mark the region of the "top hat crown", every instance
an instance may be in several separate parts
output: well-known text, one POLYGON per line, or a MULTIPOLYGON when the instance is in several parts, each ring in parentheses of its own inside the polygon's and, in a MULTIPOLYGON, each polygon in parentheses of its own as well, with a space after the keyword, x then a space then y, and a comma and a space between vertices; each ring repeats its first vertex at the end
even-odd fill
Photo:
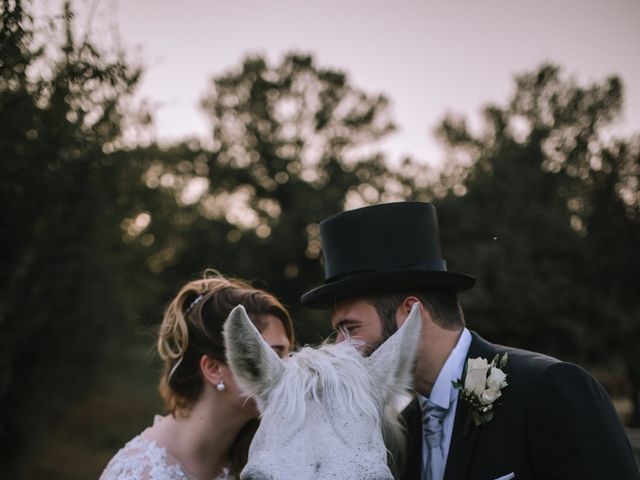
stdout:
POLYGON ((448 271, 441 249, 436 211, 432 204, 420 202, 400 202, 376 205, 343 212, 330 217, 320 223, 320 231, 325 270, 324 284, 304 294, 300 299, 303 305, 313 308, 329 308, 341 300, 374 293, 384 293, 438 289, 460 292, 471 288, 475 282, 475 277, 462 273, 448 271))

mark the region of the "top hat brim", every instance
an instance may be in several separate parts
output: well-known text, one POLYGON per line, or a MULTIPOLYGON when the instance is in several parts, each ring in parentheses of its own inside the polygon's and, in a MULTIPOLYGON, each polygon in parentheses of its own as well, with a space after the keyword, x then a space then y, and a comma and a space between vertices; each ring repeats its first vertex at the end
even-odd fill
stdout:
POLYGON ((371 294, 382 293, 417 292, 436 289, 441 290, 449 290, 460 293, 473 287, 476 280, 473 276, 463 273, 447 271, 408 271, 404 270, 393 272, 374 272, 362 273, 334 281, 329 282, 306 293, 301 298, 301 303, 306 307, 316 309, 330 309, 342 300, 371 294))

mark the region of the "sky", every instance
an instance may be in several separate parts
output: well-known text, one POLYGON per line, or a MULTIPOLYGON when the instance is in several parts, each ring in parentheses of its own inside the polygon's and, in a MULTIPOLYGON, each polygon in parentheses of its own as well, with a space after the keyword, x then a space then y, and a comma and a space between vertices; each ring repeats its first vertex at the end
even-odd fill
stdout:
MULTIPOLYGON (((155 106, 155 133, 158 139, 172 141, 191 136, 207 137, 211 128, 198 103, 211 86, 211 78, 236 67, 248 53, 261 53, 275 65, 289 50, 312 53, 319 66, 345 71, 354 85, 370 93, 383 93, 390 99, 392 117, 399 130, 379 145, 393 163, 405 156, 437 164, 445 155, 432 131, 447 112, 466 116, 477 123, 480 108, 487 103, 504 104, 513 90, 513 75, 534 70, 544 62, 556 63, 581 82, 602 81, 610 75, 620 76, 625 87, 625 108, 618 129, 621 135, 640 131, 640 0, 265 0, 76 0, 79 19, 87 18, 95 2, 97 8, 91 24, 92 35, 105 33, 107 26, 117 25, 121 42, 147 67, 138 95, 155 106)), ((50 11, 56 8, 54 1, 40 0, 50 11)))

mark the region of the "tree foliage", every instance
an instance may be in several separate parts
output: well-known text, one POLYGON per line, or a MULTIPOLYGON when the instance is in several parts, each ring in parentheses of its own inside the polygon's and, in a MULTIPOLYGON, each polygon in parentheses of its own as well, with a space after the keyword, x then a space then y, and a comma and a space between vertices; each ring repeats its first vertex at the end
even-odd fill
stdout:
POLYGON ((447 117, 437 131, 450 152, 450 163, 440 182, 448 193, 440 203, 440 214, 448 220, 442 241, 462 265, 479 275, 478 286, 467 297, 468 311, 472 324, 503 342, 541 350, 590 365, 605 367, 627 379, 636 401, 636 423, 638 412, 637 340, 640 333, 640 306, 634 286, 640 284, 640 256, 634 247, 640 240, 640 200, 638 177, 640 170, 640 136, 624 140, 612 137, 610 130, 622 107, 622 86, 617 77, 584 86, 565 76, 557 66, 545 65, 538 70, 516 77, 516 89, 506 106, 491 105, 484 109, 484 126, 481 132, 472 132, 461 118, 447 117))
MULTIPOLYGON (((168 240, 161 250, 168 252, 165 263, 161 257, 154 267, 175 279, 174 284, 188 272, 195 272, 207 265, 230 274, 252 279, 275 292, 296 310, 300 294, 322 278, 318 221, 345 208, 345 203, 354 205, 403 198, 410 193, 410 181, 406 176, 388 171, 382 157, 375 149, 375 142, 392 130, 386 98, 364 92, 350 84, 345 73, 316 66, 311 56, 291 53, 275 66, 270 66, 263 57, 247 57, 239 67, 215 78, 202 104, 212 123, 212 149, 208 151, 181 147, 179 154, 175 151, 149 171, 147 180, 152 187, 172 190, 180 205, 180 236, 168 240)), ((158 225, 175 221, 152 211, 153 220, 158 225)), ((314 329, 306 322, 300 324, 303 338, 314 329)), ((313 326, 326 333, 327 325, 318 321, 313 326)), ((312 318, 313 314, 300 311, 300 318, 312 318)))
POLYGON ((4 469, 13 465, 17 457, 46 426, 51 417, 75 397, 78 391, 91 385, 91 367, 108 346, 108 334, 125 325, 123 321, 135 308, 127 289, 136 287, 136 283, 125 278, 127 269, 136 264, 135 252, 123 249, 121 223, 133 206, 126 194, 138 180, 145 168, 114 154, 129 116, 124 106, 138 80, 141 70, 127 64, 124 59, 98 50, 90 43, 75 40, 73 15, 68 3, 60 20, 50 22, 55 32, 45 42, 22 3, 4 0, 0 9, 0 203, 1 250, 4 258, 0 281, 0 436, 3 447, 0 459, 4 469))

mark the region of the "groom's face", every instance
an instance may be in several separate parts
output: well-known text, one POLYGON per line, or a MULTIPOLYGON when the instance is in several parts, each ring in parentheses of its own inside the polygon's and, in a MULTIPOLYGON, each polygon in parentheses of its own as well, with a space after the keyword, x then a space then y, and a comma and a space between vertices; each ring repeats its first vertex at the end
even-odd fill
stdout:
POLYGON ((379 347, 384 341, 382 322, 376 310, 372 304, 361 298, 350 299, 339 302, 332 313, 331 323, 336 335, 336 342, 341 342, 348 338, 352 338, 364 341, 362 350, 364 355, 369 355, 379 347))

